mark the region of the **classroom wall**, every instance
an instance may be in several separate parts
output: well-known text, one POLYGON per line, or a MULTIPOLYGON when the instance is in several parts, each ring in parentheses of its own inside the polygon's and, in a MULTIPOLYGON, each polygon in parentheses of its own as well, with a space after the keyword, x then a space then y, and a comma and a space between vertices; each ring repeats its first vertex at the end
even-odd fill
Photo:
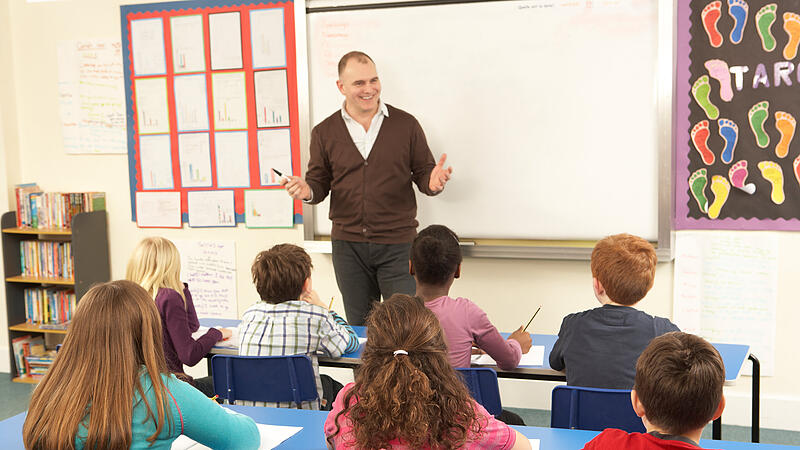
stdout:
MULTIPOLYGON (((258 298, 249 278, 249 267, 257 251, 282 242, 302 242, 302 225, 290 230, 249 230, 241 226, 233 229, 139 230, 131 220, 126 155, 67 155, 62 151, 57 93, 56 43, 61 39, 120 38, 118 2, 107 0, 74 0, 70 2, 28 3, 23 0, 0 0, 0 68, 0 123, 5 131, 0 142, 0 180, 9 190, 0 203, 5 209, 14 183, 34 181, 48 191, 102 190, 107 193, 112 277, 123 278, 128 256, 140 238, 157 234, 173 239, 228 239, 236 242, 238 309, 240 314, 258 298)), ((515 329, 542 303, 543 309, 532 325, 535 332, 556 333, 564 314, 596 306, 592 291, 588 261, 469 259, 464 262, 461 279, 455 282, 453 293, 471 298, 484 308, 501 330, 515 329)), ((776 377, 762 379, 762 426, 800 430, 800 425, 793 418, 800 405, 795 374, 800 372, 800 359, 794 357, 794 346, 799 340, 794 318, 800 316, 800 307, 795 300, 795 268, 800 266, 800 234, 780 233, 781 247, 778 308, 776 377)), ((507 406, 548 408, 552 383, 509 381, 502 386, 507 406)), ((654 288, 640 306, 654 315, 671 316, 673 263, 659 263, 654 288)), ((729 407, 724 417, 726 423, 749 424, 750 379, 745 377, 735 386, 726 389, 729 407)), ((313 277, 314 285, 322 297, 336 295, 335 308, 341 311, 341 298, 336 290, 330 255, 313 255, 315 269, 313 277)), ((0 339, 0 350, 7 351, 7 343, 0 339)), ((7 356, 1 355, 0 364, 6 364, 7 356)), ((463 182, 456 177, 452 183, 463 182)))

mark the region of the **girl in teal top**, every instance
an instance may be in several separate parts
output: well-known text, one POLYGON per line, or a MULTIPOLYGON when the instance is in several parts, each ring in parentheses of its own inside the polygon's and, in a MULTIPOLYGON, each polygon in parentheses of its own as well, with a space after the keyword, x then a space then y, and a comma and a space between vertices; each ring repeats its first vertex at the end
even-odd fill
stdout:
POLYGON ((251 418, 224 409, 191 386, 168 374, 163 353, 161 321, 154 303, 142 287, 129 281, 116 281, 95 286, 81 299, 63 345, 52 367, 33 393, 23 430, 23 439, 27 449, 168 449, 181 433, 213 449, 257 449, 260 443, 259 431, 251 418))

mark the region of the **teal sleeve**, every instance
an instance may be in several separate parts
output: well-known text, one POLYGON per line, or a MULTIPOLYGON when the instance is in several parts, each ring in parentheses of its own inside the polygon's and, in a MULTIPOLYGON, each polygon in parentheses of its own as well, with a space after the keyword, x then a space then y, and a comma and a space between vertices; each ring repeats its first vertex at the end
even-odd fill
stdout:
POLYGON ((359 347, 358 337, 356 333, 348 323, 334 311, 330 311, 330 312, 337 324, 338 324, 345 328, 348 334, 348 338, 347 345, 343 353, 351 353, 357 351, 359 347))
POLYGON ((175 399, 180 411, 184 435, 210 448, 222 450, 226 449, 237 450, 258 449, 260 445, 260 434, 253 419, 223 408, 215 402, 190 385, 171 377, 168 387, 175 399))

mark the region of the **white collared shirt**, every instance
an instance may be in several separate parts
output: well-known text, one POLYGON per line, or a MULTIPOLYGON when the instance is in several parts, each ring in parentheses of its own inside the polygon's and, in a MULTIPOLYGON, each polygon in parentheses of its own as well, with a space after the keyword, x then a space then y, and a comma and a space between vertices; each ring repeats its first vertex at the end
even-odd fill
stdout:
POLYGON ((380 99, 378 112, 373 116, 368 130, 364 130, 363 126, 350 116, 345 109, 345 103, 342 104, 341 113, 349 133, 355 145, 365 160, 367 159, 380 130, 384 118, 389 116, 388 108, 380 99))

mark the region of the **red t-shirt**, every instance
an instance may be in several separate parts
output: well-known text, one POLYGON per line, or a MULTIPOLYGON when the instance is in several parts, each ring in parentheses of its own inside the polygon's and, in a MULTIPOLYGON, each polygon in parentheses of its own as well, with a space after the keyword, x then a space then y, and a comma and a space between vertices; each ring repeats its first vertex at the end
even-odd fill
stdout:
POLYGON ((650 434, 636 433, 628 433, 622 430, 616 429, 606 429, 585 445, 583 450, 602 450, 606 449, 613 450, 623 449, 630 450, 677 450, 696 449, 701 448, 696 445, 678 440, 660 438, 650 434))

